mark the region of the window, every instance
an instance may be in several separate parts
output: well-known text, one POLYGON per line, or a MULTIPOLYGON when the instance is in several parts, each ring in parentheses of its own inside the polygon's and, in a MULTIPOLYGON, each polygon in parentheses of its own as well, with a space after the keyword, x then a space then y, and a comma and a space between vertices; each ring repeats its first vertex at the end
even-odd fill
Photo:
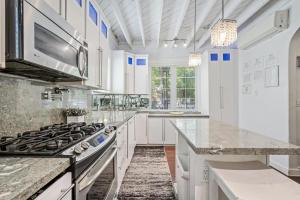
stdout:
POLYGON ((89 2, 89 15, 92 21, 97 25, 98 25, 98 14, 95 8, 91 2, 89 2))
POLYGON ((154 67, 153 66, 151 76, 152 74, 152 91, 151 93, 152 109, 169 109, 170 107, 170 100, 171 90, 170 86, 171 80, 170 67, 154 67))
POLYGON ((176 88, 177 92, 176 99, 176 108, 181 109, 195 109, 195 68, 191 67, 180 67, 176 68, 176 88))
POLYGON ((82 0, 75 0, 78 4, 81 8, 82 6, 82 0))
POLYGON ((146 59, 138 58, 140 59, 136 59, 136 64, 139 65, 146 65, 146 59))
POLYGON ((105 37, 106 39, 107 37, 107 28, 106 24, 102 21, 101 22, 101 31, 105 37))
POLYGON ((195 109, 195 101, 196 97, 195 92, 196 91, 195 86, 195 71, 196 71, 194 67, 152 67, 151 78, 152 78, 151 89, 151 104, 152 109, 178 109, 191 110, 195 109))

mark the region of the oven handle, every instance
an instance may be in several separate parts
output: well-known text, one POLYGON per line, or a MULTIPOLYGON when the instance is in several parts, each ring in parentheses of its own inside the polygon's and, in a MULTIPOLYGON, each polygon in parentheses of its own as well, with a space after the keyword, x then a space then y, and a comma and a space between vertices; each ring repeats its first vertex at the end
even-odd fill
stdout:
POLYGON ((107 160, 104 164, 102 168, 94 175, 92 179, 85 184, 84 185, 80 185, 79 187, 79 191, 81 191, 93 183, 103 171, 109 164, 115 156, 117 153, 117 149, 118 148, 114 147, 114 150, 112 154, 107 160))
POLYGON ((74 182, 70 187, 65 190, 61 190, 61 192, 63 192, 58 198, 57 200, 62 200, 69 192, 75 185, 74 182))

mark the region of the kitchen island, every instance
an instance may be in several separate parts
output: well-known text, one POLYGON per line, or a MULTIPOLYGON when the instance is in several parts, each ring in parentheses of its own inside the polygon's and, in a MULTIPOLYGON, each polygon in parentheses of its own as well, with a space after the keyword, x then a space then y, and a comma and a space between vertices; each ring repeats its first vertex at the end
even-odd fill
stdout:
POLYGON ((268 165, 269 155, 300 155, 300 147, 290 144, 271 138, 246 130, 206 118, 188 118, 184 119, 175 119, 171 121, 178 133, 176 145, 176 179, 179 199, 193 199, 208 200, 208 182, 209 178, 207 161, 226 161, 230 162, 258 160, 267 165, 268 165))

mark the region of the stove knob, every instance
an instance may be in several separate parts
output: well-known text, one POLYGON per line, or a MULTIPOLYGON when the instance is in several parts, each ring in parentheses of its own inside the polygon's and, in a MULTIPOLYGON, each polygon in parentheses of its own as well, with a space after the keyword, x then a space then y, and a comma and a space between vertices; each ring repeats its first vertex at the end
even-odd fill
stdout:
POLYGON ((107 134, 111 132, 110 128, 106 128, 105 130, 105 134, 106 132, 107 134))
POLYGON ((90 146, 90 144, 88 142, 84 141, 82 142, 81 143, 81 147, 85 150, 89 148, 90 146))
POLYGON ((83 150, 81 146, 78 145, 74 147, 74 151, 72 151, 76 154, 81 154, 83 150))

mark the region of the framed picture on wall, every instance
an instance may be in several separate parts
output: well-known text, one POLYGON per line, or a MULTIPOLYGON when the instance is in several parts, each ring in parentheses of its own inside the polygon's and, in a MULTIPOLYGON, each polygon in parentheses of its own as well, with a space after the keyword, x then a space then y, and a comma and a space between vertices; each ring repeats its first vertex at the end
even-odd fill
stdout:
POLYGON ((264 83, 265 87, 279 87, 279 66, 277 65, 276 65, 269 67, 265 68, 265 79, 264 83))

